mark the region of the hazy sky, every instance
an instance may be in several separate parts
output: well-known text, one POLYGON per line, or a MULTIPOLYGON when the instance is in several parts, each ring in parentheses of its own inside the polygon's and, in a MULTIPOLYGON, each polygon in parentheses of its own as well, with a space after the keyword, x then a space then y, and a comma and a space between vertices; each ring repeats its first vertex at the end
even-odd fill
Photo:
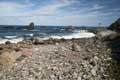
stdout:
POLYGON ((35 24, 40 25, 60 25, 58 26, 65 25, 73 25, 78 26, 83 25, 92 26, 96 26, 99 24, 97 23, 102 23, 102 24, 107 26, 111 24, 113 22, 118 18, 120 17, 120 0, 0 0, 0 25, 8 24, 13 25, 21 25, 28 24, 33 21, 35 24))

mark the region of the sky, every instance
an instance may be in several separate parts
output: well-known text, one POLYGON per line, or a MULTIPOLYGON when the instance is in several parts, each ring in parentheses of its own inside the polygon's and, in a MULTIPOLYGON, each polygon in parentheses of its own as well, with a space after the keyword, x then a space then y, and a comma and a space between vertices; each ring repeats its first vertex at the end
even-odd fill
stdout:
POLYGON ((70 25, 77 26, 83 26, 81 25, 88 26, 98 26, 99 23, 102 23, 103 26, 108 26, 120 17, 120 0, 0 0, 0 25, 26 25, 30 23, 30 22, 34 22, 35 25, 45 25, 62 26, 66 26, 70 25))

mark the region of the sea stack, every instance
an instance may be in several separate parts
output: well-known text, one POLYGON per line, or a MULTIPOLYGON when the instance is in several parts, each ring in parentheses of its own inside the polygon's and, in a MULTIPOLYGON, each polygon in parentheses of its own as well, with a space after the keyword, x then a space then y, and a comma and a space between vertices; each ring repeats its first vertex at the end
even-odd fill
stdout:
POLYGON ((34 23, 32 21, 28 26, 24 26, 23 28, 29 30, 33 30, 34 28, 34 23))
POLYGON ((65 27, 65 31, 68 32, 74 32, 74 30, 75 30, 73 26, 70 25, 70 26, 65 27))

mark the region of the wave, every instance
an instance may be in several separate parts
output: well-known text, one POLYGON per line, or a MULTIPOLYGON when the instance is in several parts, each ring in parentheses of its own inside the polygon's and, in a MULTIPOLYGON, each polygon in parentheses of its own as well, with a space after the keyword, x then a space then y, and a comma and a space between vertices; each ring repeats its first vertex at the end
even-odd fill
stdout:
POLYGON ((84 31, 79 31, 74 33, 73 33, 69 35, 59 36, 50 36, 50 38, 57 39, 62 39, 62 38, 66 39, 79 38, 85 38, 94 37, 95 35, 96 34, 84 31))
POLYGON ((24 36, 28 37, 26 36, 30 37, 33 37, 35 35, 32 33, 30 34, 25 34, 24 36))
POLYGON ((22 37, 21 38, 11 39, 6 39, 0 38, 0 44, 3 44, 8 41, 12 43, 17 43, 24 40, 22 37))
POLYGON ((2 38, 9 39, 13 39, 19 37, 17 36, 5 36, 2 38))
POLYGON ((13 36, 8 36, 0 37, 0 44, 4 44, 6 41, 10 41, 12 43, 18 43, 18 42, 31 39, 33 37, 38 37, 43 40, 46 40, 51 38, 54 39, 62 39, 62 38, 66 39, 79 38, 86 38, 93 37, 96 35, 93 33, 89 32, 85 30, 80 30, 76 31, 72 33, 68 34, 64 34, 64 33, 60 35, 55 34, 51 35, 48 34, 48 35, 44 33, 40 34, 42 33, 37 34, 39 33, 35 34, 34 33, 21 35, 13 36))

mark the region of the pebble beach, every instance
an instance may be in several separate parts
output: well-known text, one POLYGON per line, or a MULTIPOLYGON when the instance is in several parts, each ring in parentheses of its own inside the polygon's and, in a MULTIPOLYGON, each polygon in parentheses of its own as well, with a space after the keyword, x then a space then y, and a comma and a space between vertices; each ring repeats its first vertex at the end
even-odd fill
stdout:
MULTIPOLYGON (((94 37, 90 38, 73 39, 67 40, 48 40, 43 42, 45 43, 38 43, 38 41, 34 44, 21 44, 23 45, 18 47, 18 45, 19 44, 13 44, 15 45, 17 45, 17 47, 13 48, 7 46, 3 47, 9 49, 2 53, 6 53, 6 55, 4 56, 0 56, 4 59, 2 63, 1 64, 0 76, 0 80, 109 80, 111 79, 108 74, 107 71, 107 67, 110 65, 105 63, 110 60, 111 60, 110 53, 110 49, 106 46, 106 42, 104 42, 94 37), (8 61, 5 59, 6 57, 8 60, 8 61)), ((8 46, 12 45, 12 44, 7 44, 8 46)), ((1 51, 4 51, 2 48, 1 51)))

